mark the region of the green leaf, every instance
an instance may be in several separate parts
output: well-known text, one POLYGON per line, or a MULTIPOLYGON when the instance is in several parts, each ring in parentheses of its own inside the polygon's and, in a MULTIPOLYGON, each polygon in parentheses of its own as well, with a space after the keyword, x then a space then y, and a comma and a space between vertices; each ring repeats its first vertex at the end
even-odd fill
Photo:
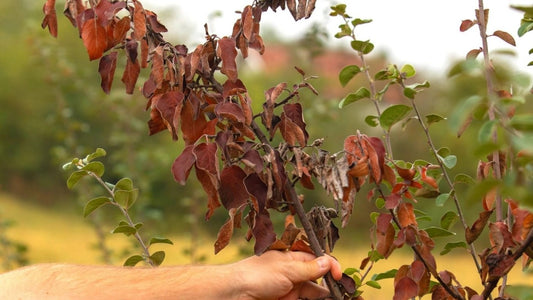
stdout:
POLYGON ((473 184, 475 183, 475 180, 469 175, 462 173, 458 174, 454 177, 454 183, 458 183, 473 184))
POLYGON ((376 212, 371 212, 369 216, 371 220, 371 221, 373 224, 377 224, 377 218, 379 217, 380 213, 376 212))
POLYGON ((122 233, 126 235, 127 236, 135 234, 137 231, 138 230, 134 227, 127 225, 120 225, 113 229, 112 233, 116 234, 117 233, 122 233))
POLYGON ((440 224, 442 228, 448 230, 458 221, 459 217, 454 211, 448 211, 441 217, 440 224))
POLYGON ((449 155, 445 157, 443 157, 439 155, 437 155, 440 161, 449 169, 451 169, 456 165, 457 161, 457 157, 454 155, 449 155))
POLYGON ((432 226, 425 229, 424 230, 428 233, 429 237, 434 238, 439 237, 452 236, 457 234, 455 233, 450 231, 439 227, 437 227, 432 226))
POLYGON ((411 88, 406 87, 406 88, 403 89, 403 92, 404 96, 405 96, 410 99, 414 99, 417 93, 417 91, 411 88))
POLYGON ((108 197, 99 197, 91 200, 87 202, 84 208, 83 212, 83 216, 86 217, 92 213, 93 211, 102 206, 106 204, 111 203, 111 199, 108 197))
POLYGON ((352 20, 351 24, 355 27, 359 25, 366 24, 372 22, 372 19, 363 19, 357 18, 353 20, 352 20))
POLYGON ((367 40, 368 41, 363 41, 355 40, 351 42, 351 47, 355 50, 364 54, 368 54, 369 53, 374 49, 374 45, 367 40))
POLYGON ((372 280, 376 281, 384 279, 394 278, 395 277, 398 270, 396 269, 391 269, 391 270, 381 273, 375 274, 372 276, 372 280))
POLYGON ((332 11, 331 13, 330 11, 330 16, 334 16, 339 15, 343 16, 345 13, 346 8, 346 4, 337 4, 339 5, 332 6, 330 7, 332 11))
POLYGON ((372 250, 368 252, 368 256, 372 262, 376 262, 381 259, 384 259, 384 256, 379 253, 375 250, 372 250))
POLYGON ((104 163, 102 163, 98 161, 93 161, 84 166, 82 169, 83 170, 94 173, 96 176, 101 177, 104 173, 105 168, 103 164, 104 163))
POLYGON ((90 162, 95 159, 101 157, 105 156, 106 155, 106 151, 105 150, 101 148, 97 148, 94 152, 86 156, 85 160, 88 162, 90 162))
POLYGON ((360 87, 355 93, 351 93, 342 100, 339 104, 339 108, 343 108, 352 103, 365 98, 369 98, 371 95, 369 90, 363 87, 360 87))
POLYGON ((510 124, 512 127, 518 130, 525 131, 533 131, 533 114, 522 114, 520 115, 516 115, 511 119, 510 124))
POLYGON ((88 172, 84 170, 79 170, 72 173, 67 180, 67 186, 70 190, 71 189, 78 183, 80 179, 88 175, 88 172))
POLYGON ((453 249, 458 248, 465 248, 465 250, 467 246, 465 242, 454 242, 450 243, 447 243, 444 248, 444 250, 440 252, 440 255, 444 255, 448 253, 453 249))
POLYGON ((398 122, 405 118, 405 116, 413 109, 409 106, 399 104, 395 105, 389 107, 385 109, 380 117, 380 123, 382 128, 390 132, 391 127, 398 122))
POLYGON ((158 251, 154 253, 150 256, 151 261, 157 266, 161 265, 165 258, 165 252, 163 251, 158 251))
POLYGON ((438 196, 437 197, 435 201, 436 202, 436 206, 441 207, 443 207, 446 202, 450 197, 450 194, 448 193, 443 193, 438 196))
POLYGON ((347 275, 351 276, 357 272, 359 272, 359 270, 355 268, 346 268, 343 273, 347 275))
POLYGON ((365 117, 365 123, 370 126, 373 127, 377 127, 379 124, 379 118, 377 116, 369 115, 365 117))
POLYGON ((376 281, 370 280, 366 282, 365 281, 365 285, 368 285, 366 286, 372 287, 376 289, 381 289, 381 285, 376 281))
POLYGON ((153 244, 161 243, 173 245, 173 242, 170 240, 166 238, 154 237, 152 237, 149 242, 149 246, 151 246, 153 244))
POLYGON ((133 189, 133 183, 131 179, 129 178, 122 178, 116 183, 114 189, 117 190, 124 190, 129 191, 133 189))
POLYGON ((496 120, 489 120, 482 125, 478 133, 478 141, 482 143, 485 143, 490 141, 491 140, 494 129, 498 121, 496 120))
POLYGON ((139 192, 137 188, 132 190, 118 190, 114 192, 114 197, 115 201, 125 208, 128 209, 134 204, 138 197, 139 192))
POLYGON ((533 30, 533 22, 522 22, 522 23, 517 32, 519 37, 521 37, 528 32, 532 30, 533 30))
POLYGON ((435 123, 442 121, 447 119, 439 115, 434 114, 430 114, 425 116, 426 118, 426 122, 428 125, 428 126, 434 123, 435 123))
POLYGON ((409 64, 407 64, 401 67, 400 71, 406 79, 407 78, 414 76, 416 73, 416 72, 413 66, 409 64))
POLYGON ((340 71, 339 76, 339 80, 341 84, 343 87, 356 75, 361 72, 361 70, 359 66, 355 65, 350 65, 345 67, 340 71))
POLYGON ((141 261, 143 261, 144 260, 142 256, 140 255, 134 255, 130 257, 124 262, 123 266, 128 267, 132 267, 134 266, 141 261))
POLYGON ((533 290, 531 285, 529 284, 519 284, 515 285, 507 285, 505 288, 505 293, 510 296, 511 296, 511 299, 532 300, 533 300, 533 290))

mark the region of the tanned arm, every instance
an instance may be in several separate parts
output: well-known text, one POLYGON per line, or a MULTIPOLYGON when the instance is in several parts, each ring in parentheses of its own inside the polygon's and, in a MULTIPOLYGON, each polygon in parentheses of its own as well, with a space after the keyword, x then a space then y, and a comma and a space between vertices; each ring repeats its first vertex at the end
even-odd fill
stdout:
POLYGON ((153 299, 277 299, 320 298, 328 295, 330 291, 309 281, 320 277, 330 270, 335 278, 341 278, 340 266, 332 257, 326 256, 318 258, 306 253, 270 251, 260 256, 255 256, 232 264, 224 265, 142 268, 130 268, 106 266, 83 266, 59 264, 43 264, 26 267, 0 275, 0 299, 81 299, 114 299, 142 300, 153 299))

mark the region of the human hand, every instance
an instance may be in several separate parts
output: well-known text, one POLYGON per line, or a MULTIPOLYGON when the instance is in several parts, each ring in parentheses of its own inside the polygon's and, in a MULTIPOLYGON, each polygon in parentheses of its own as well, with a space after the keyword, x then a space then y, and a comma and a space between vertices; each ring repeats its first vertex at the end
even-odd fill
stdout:
POLYGON ((340 280, 342 276, 340 264, 336 260, 330 256, 325 255, 318 258, 311 254, 304 252, 295 252, 269 251, 259 256, 255 256, 245 259, 234 264, 237 280, 241 280, 243 287, 240 299, 298 299, 303 298, 310 299, 314 299, 327 297, 330 293, 328 289, 311 281, 324 276, 329 270, 335 280, 340 280))

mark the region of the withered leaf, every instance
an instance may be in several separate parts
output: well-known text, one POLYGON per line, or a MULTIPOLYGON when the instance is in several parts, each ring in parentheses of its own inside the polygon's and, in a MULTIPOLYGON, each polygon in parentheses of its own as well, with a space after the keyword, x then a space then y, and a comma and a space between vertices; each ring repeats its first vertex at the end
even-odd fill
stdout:
POLYGON ((134 12, 133 19, 134 29, 133 36, 136 40, 140 41, 146 34, 146 15, 142 5, 139 1, 134 0, 134 12))
MULTIPOLYGON (((207 121, 203 113, 195 114, 195 112, 198 108, 194 106, 200 105, 198 104, 195 105, 190 101, 185 100, 183 106, 181 113, 181 127, 184 140, 187 145, 193 144, 202 136, 207 125, 207 121)), ((190 96, 188 100, 192 99, 190 96)))
POLYGON ((252 7, 249 5, 247 5, 242 12, 241 18, 242 28, 242 32, 244 36, 249 41, 252 35, 253 25, 252 7))
POLYGON ((397 210, 398 218, 399 221, 401 226, 404 227, 411 225, 417 226, 416 216, 415 216, 414 212, 414 208, 412 204, 410 203, 403 202, 401 203, 400 203, 397 210))
POLYGON ((479 214, 479 218, 476 220, 472 226, 467 228, 465 232, 465 238, 467 243, 470 244, 474 242, 480 235, 485 227, 493 210, 487 210, 489 211, 484 211, 479 214))
POLYGON ((111 89, 112 84, 116 67, 117 56, 117 52, 112 52, 107 55, 103 56, 100 60, 99 65, 99 69, 98 71, 101 77, 101 87, 103 91, 107 94, 109 94, 111 89))
POLYGON ((285 113, 282 113, 279 128, 283 138, 289 145, 294 146, 298 143, 302 146, 306 145, 305 140, 306 142, 304 133, 300 127, 289 118, 287 117, 285 113))
POLYGON ((166 32, 168 31, 166 27, 158 21, 157 16, 154 12, 147 10, 145 10, 147 20, 152 30, 157 33, 166 32))
POLYGON ((221 58, 222 62, 221 72, 227 76, 230 81, 236 81, 238 77, 236 61, 235 60, 237 55, 236 44, 234 40, 228 37, 224 37, 218 41, 217 55, 221 58))
POLYGON ((127 59, 126 67, 123 74, 122 78, 122 82, 125 84, 126 88, 126 93, 131 94, 133 94, 138 77, 140 73, 140 66, 138 60, 132 61, 130 60, 132 59, 127 59))
POLYGON ((247 175, 239 166, 235 165, 231 165, 224 168, 221 173, 220 178, 220 184, 219 191, 220 199, 225 208, 229 209, 241 207, 241 206, 246 204, 249 198, 249 196, 243 181, 247 175))
POLYGON ((44 17, 41 26, 43 29, 47 27, 48 27, 50 33, 53 37, 57 37, 57 17, 55 7, 55 0, 47 0, 43 6, 43 12, 45 16, 44 17))
POLYGON ((157 89, 161 88, 164 76, 164 69, 163 50, 162 46, 158 46, 153 50, 153 54, 151 59, 152 61, 152 67, 151 69, 150 76, 153 80, 155 84, 157 89))
POLYGON ((303 144, 301 144, 301 146, 305 146, 307 142, 309 135, 306 130, 306 124, 303 117, 303 111, 302 107, 300 103, 288 103, 283 106, 284 114, 285 112, 286 116, 300 128, 303 134, 303 144))
POLYGON ((248 194, 255 198, 257 202, 258 207, 254 208, 258 211, 265 209, 267 199, 268 187, 261 179, 257 173, 251 173, 244 179, 244 183, 248 194))
POLYGON ((226 222, 220 229, 217 235, 217 239, 214 245, 215 251, 215 255, 228 245, 230 241, 233 234, 235 222, 235 216, 237 213, 237 209, 235 208, 231 208, 233 209, 229 209, 228 214, 229 214, 229 218, 226 222))
POLYGON ((217 151, 217 147, 216 143, 200 143, 194 147, 193 153, 196 158, 196 168, 204 170, 211 174, 216 175, 218 174, 218 164, 217 151))
POLYGON ((513 46, 516 46, 516 43, 513 37, 508 33, 504 31, 498 30, 496 30, 493 34, 493 35, 498 37, 507 43, 513 46))
POLYGON ((181 185, 185 185, 187 179, 189 175, 191 169, 194 164, 196 159, 193 153, 193 145, 187 145, 183 150, 181 154, 177 157, 172 166, 172 171, 175 181, 181 184, 181 185))
POLYGON ((462 32, 466 31, 472 27, 476 24, 477 24, 477 21, 469 20, 463 20, 461 23, 460 28, 459 28, 461 32, 462 32))
POLYGON ((497 253, 501 253, 508 249, 513 248, 516 244, 513 238, 511 233, 508 228, 507 224, 501 221, 493 223, 489 223, 489 238, 494 249, 497 253))
POLYGON ((258 212, 255 217, 255 223, 252 229, 253 235, 256 241, 254 247, 254 252, 257 256, 263 253, 276 241, 276 235, 274 231, 272 222, 269 214, 267 210, 263 209, 258 212))
POLYGON ((263 161, 258 151, 254 149, 251 149, 244 154, 241 160, 244 163, 249 167, 253 169, 257 173, 261 173, 263 169, 263 161))
POLYGON ((98 23, 96 19, 93 18, 86 21, 83 25, 81 35, 84 45, 88 53, 90 60, 94 60, 100 58, 107 47, 107 33, 105 28, 98 23))
POLYGON ((235 103, 231 102, 224 102, 217 104, 215 108, 215 113, 219 118, 220 119, 227 119, 233 122, 244 123, 246 122, 245 116, 241 107, 235 103))
POLYGON ((403 277, 398 280, 394 287, 394 295, 393 300, 407 300, 416 297, 418 294, 418 286, 416 282, 412 279, 406 276, 407 277, 403 277))
POLYGON ((77 28, 81 30, 81 23, 82 25, 84 20, 82 20, 79 17, 85 9, 85 7, 81 0, 69 0, 65 1, 64 14, 69 20, 74 27, 79 27, 77 28))
POLYGON ((95 13, 97 17, 97 19, 101 26, 105 27, 114 19, 116 12, 126 7, 126 3, 121 1, 116 2, 112 3, 108 1, 103 0, 98 2, 98 3, 94 8, 95 13))
POLYGON ((175 126, 177 125, 175 120, 176 116, 180 114, 184 97, 183 93, 179 91, 171 91, 163 94, 159 97, 155 96, 152 99, 152 105, 160 114, 163 120, 166 127, 172 134, 174 140, 177 140, 178 136, 178 128, 175 126))
POLYGON ((209 210, 206 212, 205 219, 209 220, 213 214, 216 208, 217 208, 221 205, 219 199, 217 189, 219 183, 218 182, 216 176, 201 169, 196 166, 196 176, 198 180, 201 184, 203 189, 206 193, 208 197, 208 201, 207 205, 209 210))

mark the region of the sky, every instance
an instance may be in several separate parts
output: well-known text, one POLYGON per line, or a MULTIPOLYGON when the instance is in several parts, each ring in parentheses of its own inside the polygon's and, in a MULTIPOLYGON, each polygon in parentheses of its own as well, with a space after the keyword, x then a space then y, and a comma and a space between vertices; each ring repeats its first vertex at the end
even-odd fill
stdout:
MULTIPOLYGON (((400 65, 407 63, 411 64, 417 69, 424 69, 444 72, 450 65, 450 60, 456 60, 464 57, 469 50, 480 47, 479 31, 474 27, 465 32, 460 32, 459 27, 463 19, 474 19, 474 12, 478 7, 478 0, 448 0, 444 1, 430 0, 346 0, 342 1, 328 0, 317 0, 317 8, 309 20, 294 21, 287 10, 276 13, 270 11, 262 15, 262 28, 272 28, 281 39, 291 40, 299 36, 314 22, 320 22, 332 36, 336 33, 341 19, 328 17, 330 6, 339 3, 347 3, 347 12, 354 18, 373 19, 372 23, 357 28, 356 35, 358 39, 371 41, 375 46, 375 51, 386 52, 391 62, 400 65)), ((143 0, 144 7, 157 13, 162 23, 166 25, 170 32, 185 30, 189 37, 199 37, 195 40, 186 41, 194 45, 203 41, 204 32, 203 25, 207 21, 210 31, 222 35, 230 35, 236 16, 235 11, 240 10, 253 0, 228 0, 224 1, 202 0, 143 0), (214 11, 220 12, 220 16, 212 18, 214 11)), ((490 10, 488 33, 498 30, 506 31, 514 37, 517 44, 516 48, 495 37, 489 39, 489 50, 514 50, 517 56, 499 55, 527 73, 533 74, 533 67, 526 67, 527 63, 533 60, 533 56, 528 54, 529 49, 533 47, 533 33, 529 33, 520 39, 516 33, 520 24, 521 12, 510 8, 510 4, 532 6, 531 0, 484 0, 484 6, 490 10)), ((331 36, 330 43, 335 46, 348 45, 349 40, 337 40, 331 36)))

